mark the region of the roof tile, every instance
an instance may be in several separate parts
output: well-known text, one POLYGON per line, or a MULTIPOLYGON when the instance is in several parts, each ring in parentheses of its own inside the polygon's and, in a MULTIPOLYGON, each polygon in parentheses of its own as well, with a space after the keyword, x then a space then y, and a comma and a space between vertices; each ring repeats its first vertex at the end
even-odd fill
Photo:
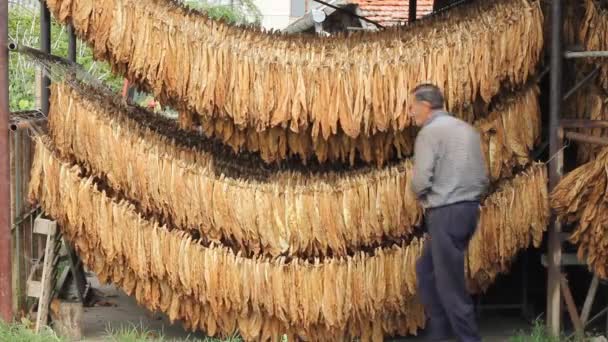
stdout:
MULTIPOLYGON (((378 21, 380 24, 388 26, 398 24, 407 21, 409 10, 409 0, 349 0, 350 3, 359 5, 362 15, 372 20, 378 21)), ((417 18, 424 16, 432 11, 434 0, 417 0, 417 18)))

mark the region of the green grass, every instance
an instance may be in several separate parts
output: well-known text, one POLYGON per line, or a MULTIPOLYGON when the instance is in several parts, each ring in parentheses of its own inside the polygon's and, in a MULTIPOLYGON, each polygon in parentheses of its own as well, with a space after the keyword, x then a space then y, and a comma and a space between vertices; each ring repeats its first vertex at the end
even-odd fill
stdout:
MULTIPOLYGON (((118 329, 110 328, 106 329, 107 338, 109 342, 168 342, 169 340, 161 333, 154 331, 152 331, 142 326, 130 325, 132 326, 124 326, 118 329)), ((180 342, 243 342, 237 335, 224 340, 212 338, 199 339, 187 337, 188 338, 177 340, 180 342)))
POLYGON ((581 342, 588 341, 588 338, 583 338, 571 337, 569 338, 564 336, 560 337, 553 337, 548 334, 544 322, 540 321, 536 321, 531 332, 529 333, 520 332, 519 334, 509 340, 509 342, 581 342))
MULTIPOLYGON (((0 321, 0 341, 21 342, 68 342, 59 337, 49 328, 43 329, 39 334, 35 334, 31 327, 33 323, 26 321, 21 323, 7 324, 0 321)), ((105 339, 109 342, 170 342, 163 335, 145 328, 133 325, 116 329, 107 329, 106 335, 105 339)), ((236 336, 223 340, 211 338, 200 339, 188 338, 179 340, 179 342, 243 342, 238 336, 236 336)))
MULTIPOLYGON (((131 325, 115 329, 109 327, 106 332, 106 340, 109 342, 167 342, 171 341, 182 342, 242 342, 242 340, 236 335, 227 339, 206 338, 202 339, 194 338, 188 338, 177 340, 169 340, 163 334, 148 329, 142 326, 131 325)), ((40 334, 35 334, 31 328, 31 322, 24 321, 23 323, 18 323, 10 325, 0 322, 0 341, 23 342, 65 342, 65 340, 57 336, 53 331, 48 328, 44 329, 40 334)), ((545 325, 539 321, 534 324, 533 330, 529 333, 520 332, 509 340, 509 342, 581 342, 587 339, 567 338, 566 337, 556 338, 552 337, 547 334, 545 325)), ((284 337, 283 341, 287 341, 284 337)))
POLYGON ((0 341, 23 342, 63 342, 64 340, 58 337, 53 331, 48 328, 43 329, 39 334, 35 334, 33 330, 31 330, 27 323, 13 324, 9 325, 0 321, 0 341))

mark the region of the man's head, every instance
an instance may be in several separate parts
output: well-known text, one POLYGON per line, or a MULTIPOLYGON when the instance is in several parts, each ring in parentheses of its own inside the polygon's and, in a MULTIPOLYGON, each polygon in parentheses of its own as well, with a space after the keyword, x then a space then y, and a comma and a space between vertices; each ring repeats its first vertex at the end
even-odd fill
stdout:
POLYGON ((409 115, 414 119, 416 126, 423 126, 426 121, 431 117, 431 114, 435 111, 444 109, 444 98, 440 89, 436 86, 432 84, 420 84, 411 91, 411 95, 409 110, 409 115))

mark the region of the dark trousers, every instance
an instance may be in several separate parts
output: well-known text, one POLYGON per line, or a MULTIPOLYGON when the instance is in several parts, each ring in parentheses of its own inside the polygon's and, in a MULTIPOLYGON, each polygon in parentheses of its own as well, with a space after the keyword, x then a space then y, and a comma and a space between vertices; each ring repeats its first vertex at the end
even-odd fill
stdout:
POLYGON ((462 342, 477 342, 481 341, 475 319, 474 304, 466 288, 464 266, 464 255, 478 222, 479 214, 479 202, 462 202, 428 210, 426 214, 426 226, 431 240, 426 242, 421 256, 417 263, 416 268, 420 298, 430 319, 427 328, 429 340, 434 341, 440 341, 455 336, 462 342))

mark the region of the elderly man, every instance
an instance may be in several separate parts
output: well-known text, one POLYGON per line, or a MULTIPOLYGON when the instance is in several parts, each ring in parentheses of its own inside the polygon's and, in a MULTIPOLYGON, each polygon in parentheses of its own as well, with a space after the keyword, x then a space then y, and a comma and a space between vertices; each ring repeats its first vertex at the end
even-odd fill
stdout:
POLYGON ((477 225, 479 216, 479 202, 488 187, 488 176, 482 153, 480 135, 471 125, 448 114, 444 109, 444 98, 438 87, 430 84, 423 84, 416 87, 411 94, 410 114, 417 125, 421 127, 415 143, 415 156, 412 187, 425 210, 425 224, 430 237, 425 246, 416 268, 420 297, 429 317, 428 336, 430 341, 444 341, 455 335, 461 342, 476 342, 481 341, 475 320, 473 302, 466 289, 464 267, 464 254, 477 225))

